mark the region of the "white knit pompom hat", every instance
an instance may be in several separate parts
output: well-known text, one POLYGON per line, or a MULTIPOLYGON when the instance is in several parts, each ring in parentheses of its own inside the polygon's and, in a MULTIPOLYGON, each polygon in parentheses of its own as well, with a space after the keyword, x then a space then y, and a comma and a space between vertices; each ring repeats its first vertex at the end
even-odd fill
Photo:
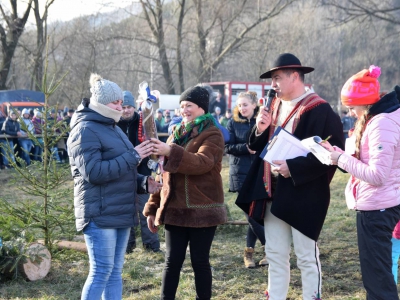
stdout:
POLYGON ((115 83, 111 81, 104 79, 98 74, 92 73, 90 77, 90 86, 91 86, 90 90, 92 94, 91 98, 91 102, 95 101, 101 104, 106 105, 114 101, 123 100, 123 93, 120 87, 115 83))

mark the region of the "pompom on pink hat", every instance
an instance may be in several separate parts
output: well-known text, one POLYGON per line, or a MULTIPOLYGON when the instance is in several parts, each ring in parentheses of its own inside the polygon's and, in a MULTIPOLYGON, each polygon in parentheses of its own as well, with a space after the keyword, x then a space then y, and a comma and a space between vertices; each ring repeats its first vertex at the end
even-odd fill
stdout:
POLYGON ((377 66, 371 65, 369 69, 365 69, 352 76, 344 85, 341 91, 341 100, 343 105, 347 106, 351 106, 368 105, 373 104, 379 101, 380 97, 380 84, 378 78, 381 73, 381 69, 377 66))

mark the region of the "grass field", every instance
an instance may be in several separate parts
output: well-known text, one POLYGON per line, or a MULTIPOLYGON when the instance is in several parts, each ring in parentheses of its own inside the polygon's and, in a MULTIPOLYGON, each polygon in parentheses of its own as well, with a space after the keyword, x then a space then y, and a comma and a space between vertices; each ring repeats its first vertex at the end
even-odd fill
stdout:
MULTIPOLYGON (((331 203, 326 221, 319 240, 320 256, 323 274, 323 291, 322 296, 323 300, 338 299, 365 299, 365 294, 362 285, 358 259, 355 224, 355 213, 347 210, 343 195, 344 186, 349 175, 337 172, 331 185, 331 203)), ((267 267, 261 267, 246 270, 243 265, 243 251, 247 226, 229 225, 223 225, 218 227, 211 252, 211 262, 213 270, 213 299, 225 300, 232 299, 265 299, 263 292, 267 286, 267 267)), ((51 271, 45 279, 37 282, 27 282, 20 278, 0 284, 0 299, 39 299, 44 300, 63 299, 80 299, 80 293, 88 271, 88 260, 85 254, 78 253, 71 250, 65 250, 57 253, 53 258, 51 271)), ((123 299, 136 299, 151 300, 159 299, 159 294, 161 282, 161 274, 164 260, 163 255, 146 252, 141 248, 136 248, 132 254, 127 255, 123 273, 124 283, 123 299)), ((177 294, 177 300, 195 299, 194 278, 188 254, 181 273, 180 283, 177 294)), ((291 285, 287 299, 293 300, 301 298, 301 279, 294 255, 292 255, 291 264, 291 285)), ((27 196, 21 194, 16 186, 10 186, 8 179, 10 170, 1 170, 0 175, 0 183, 2 187, 1 197, 12 200, 27 196)), ((234 204, 236 194, 226 192, 225 197, 230 220, 245 220, 242 212, 234 204)), ((225 182, 225 191, 227 191, 228 165, 225 159, 222 175, 225 182)), ((262 258, 262 250, 258 241, 255 258, 258 260, 262 258)), ((161 227, 160 238, 164 247, 163 231, 161 227)), ((71 184, 71 198, 67 201, 72 201, 72 181, 71 184)), ((141 245, 141 241, 137 240, 137 245, 141 245)))

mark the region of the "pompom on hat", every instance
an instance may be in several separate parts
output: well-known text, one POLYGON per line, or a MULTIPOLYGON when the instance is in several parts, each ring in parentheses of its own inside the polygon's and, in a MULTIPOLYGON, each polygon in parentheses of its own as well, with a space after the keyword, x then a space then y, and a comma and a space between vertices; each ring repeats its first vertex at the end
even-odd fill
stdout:
POLYGON ((115 101, 124 99, 123 93, 120 87, 115 83, 111 81, 102 78, 100 75, 93 73, 90 78, 90 86, 91 86, 90 90, 92 94, 91 98, 91 102, 95 101, 101 104, 106 105, 115 101))
POLYGON ((378 78, 381 73, 381 69, 377 66, 371 65, 369 69, 365 69, 352 76, 344 85, 341 91, 341 101, 343 105, 348 106, 370 105, 375 103, 379 101, 380 97, 380 84, 378 78))

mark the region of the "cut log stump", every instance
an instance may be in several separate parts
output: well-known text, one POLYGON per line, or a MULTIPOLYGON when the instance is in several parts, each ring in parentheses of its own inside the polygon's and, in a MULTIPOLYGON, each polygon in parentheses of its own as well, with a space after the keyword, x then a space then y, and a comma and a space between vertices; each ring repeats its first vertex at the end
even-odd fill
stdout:
POLYGON ((23 263, 19 266, 19 270, 24 277, 31 281, 34 281, 42 279, 47 275, 50 269, 51 265, 51 255, 46 247, 39 243, 33 243, 27 247, 27 255, 33 257, 38 257, 33 261, 30 259, 28 259, 23 263))

